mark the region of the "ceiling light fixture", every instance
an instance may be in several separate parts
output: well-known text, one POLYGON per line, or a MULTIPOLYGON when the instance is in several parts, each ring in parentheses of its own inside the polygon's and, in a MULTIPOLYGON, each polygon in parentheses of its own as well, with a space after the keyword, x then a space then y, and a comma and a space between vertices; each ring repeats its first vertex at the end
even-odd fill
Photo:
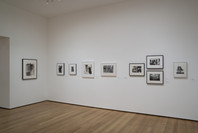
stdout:
POLYGON ((46 4, 48 5, 49 3, 53 3, 55 1, 53 0, 46 0, 46 4))
POLYGON ((54 2, 61 2, 63 0, 46 0, 46 5, 47 5, 54 2))

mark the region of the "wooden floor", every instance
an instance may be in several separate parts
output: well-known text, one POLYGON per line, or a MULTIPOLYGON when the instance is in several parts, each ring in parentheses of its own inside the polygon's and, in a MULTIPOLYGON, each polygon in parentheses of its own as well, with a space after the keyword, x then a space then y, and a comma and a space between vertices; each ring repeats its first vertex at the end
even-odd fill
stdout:
POLYGON ((99 109, 73 105, 51 102, 48 101, 44 102, 10 110, 0 109, 0 133, 198 133, 198 122, 185 120, 175 119, 162 117, 131 113, 108 110, 99 109))

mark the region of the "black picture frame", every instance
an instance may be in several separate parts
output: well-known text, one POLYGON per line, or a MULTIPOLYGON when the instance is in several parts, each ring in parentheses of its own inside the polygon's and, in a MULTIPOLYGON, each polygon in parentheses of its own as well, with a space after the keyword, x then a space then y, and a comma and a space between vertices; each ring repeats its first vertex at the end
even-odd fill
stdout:
POLYGON ((146 83, 148 84, 152 84, 163 85, 164 83, 164 71, 147 71, 146 78, 146 83))
POLYGON ((22 80, 28 80, 37 79, 37 59, 22 59, 22 80))
POLYGON ((56 66, 56 72, 57 76, 64 76, 65 74, 65 63, 57 63, 56 66))
POLYGON ((163 69, 164 67, 164 56, 162 55, 147 55, 146 58, 146 63, 147 69, 163 69))
POLYGON ((145 63, 129 63, 129 76, 145 76, 145 63))

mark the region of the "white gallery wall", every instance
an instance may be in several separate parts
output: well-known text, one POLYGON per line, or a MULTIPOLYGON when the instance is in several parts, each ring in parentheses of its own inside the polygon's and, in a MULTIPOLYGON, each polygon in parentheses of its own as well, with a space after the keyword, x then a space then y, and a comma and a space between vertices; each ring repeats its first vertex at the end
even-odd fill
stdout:
MULTIPOLYGON (((10 72, 9 79, 9 84, 10 88, 9 93, 9 104, 8 108, 11 108, 29 104, 45 100, 47 99, 47 95, 46 78, 47 74, 46 67, 46 61, 47 59, 46 54, 47 36, 46 38, 47 26, 47 19, 32 14, 22 10, 6 4, 0 1, 0 36, 9 37, 10 41, 9 54, 10 52, 9 58, 10 62, 9 71, 10 72), (38 80, 25 80, 27 81, 22 80, 22 58, 38 59, 38 80)), ((6 102, 8 101, 3 101, 6 102)))
POLYGON ((198 91, 197 87, 198 73, 197 69, 198 65, 197 59, 198 55, 198 1, 194 0, 173 0, 169 1, 151 0, 130 0, 125 2, 108 6, 100 7, 63 15, 49 19, 48 30, 48 63, 47 67, 48 75, 48 86, 49 100, 82 105, 141 113, 151 114, 189 119, 198 120, 198 91), (146 55, 164 55, 164 85, 150 85, 146 84, 146 77, 129 77, 129 63, 146 63, 146 55), (188 62, 188 79, 175 79, 173 76, 173 62, 188 62), (91 79, 81 78, 81 65, 82 61, 95 61, 95 78, 91 79), (100 63, 106 63, 110 62, 117 63, 117 77, 101 77, 100 63), (66 76, 56 76, 56 63, 66 63, 66 76), (68 71, 68 63, 77 63, 78 67, 77 76, 69 76, 68 71))
POLYGON ((0 107, 9 108, 9 84, 10 86, 9 81, 9 54, 10 56, 9 51, 9 38, 5 37, 1 37, 0 35, 0 107))

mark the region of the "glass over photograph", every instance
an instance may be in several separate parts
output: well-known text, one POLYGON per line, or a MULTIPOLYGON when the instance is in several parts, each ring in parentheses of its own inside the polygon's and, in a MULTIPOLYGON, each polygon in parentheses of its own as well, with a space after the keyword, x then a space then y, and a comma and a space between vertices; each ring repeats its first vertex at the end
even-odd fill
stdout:
POLYGON ((33 79, 37 79, 37 60, 35 59, 22 59, 22 79, 24 80, 33 79))

